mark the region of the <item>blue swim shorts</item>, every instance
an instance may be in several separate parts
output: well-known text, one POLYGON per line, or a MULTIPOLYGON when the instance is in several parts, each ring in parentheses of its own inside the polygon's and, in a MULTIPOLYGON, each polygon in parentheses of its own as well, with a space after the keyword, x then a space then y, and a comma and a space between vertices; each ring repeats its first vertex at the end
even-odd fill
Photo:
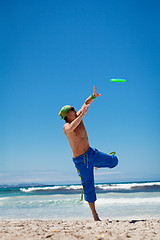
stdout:
POLYGON ((87 151, 83 154, 75 158, 73 158, 73 161, 81 178, 83 187, 84 195, 85 200, 88 202, 95 202, 96 200, 96 196, 94 184, 94 175, 93 171, 94 167, 102 168, 103 167, 113 168, 114 167, 118 164, 118 159, 116 156, 112 155, 106 154, 97 150, 98 149, 92 149, 90 146, 87 151))

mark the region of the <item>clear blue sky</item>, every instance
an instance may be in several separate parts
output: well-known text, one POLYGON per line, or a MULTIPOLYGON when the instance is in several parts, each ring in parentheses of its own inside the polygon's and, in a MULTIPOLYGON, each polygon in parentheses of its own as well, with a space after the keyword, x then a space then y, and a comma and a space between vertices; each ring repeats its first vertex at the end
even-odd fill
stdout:
POLYGON ((64 122, 59 120, 58 113, 61 107, 66 104, 70 104, 78 110, 86 99, 93 91, 94 84, 98 93, 102 93, 102 97, 97 98, 90 107, 84 121, 89 137, 90 145, 107 153, 116 150, 120 165, 113 169, 99 169, 95 176, 96 182, 144 180, 160 180, 160 93, 160 2, 155 0, 95 0, 62 0, 36 0, 16 1, 1 1, 0 12, 0 184, 28 182, 55 183, 81 183, 71 158, 72 154, 62 127, 64 122), (125 78, 127 83, 111 83, 109 78, 125 78))

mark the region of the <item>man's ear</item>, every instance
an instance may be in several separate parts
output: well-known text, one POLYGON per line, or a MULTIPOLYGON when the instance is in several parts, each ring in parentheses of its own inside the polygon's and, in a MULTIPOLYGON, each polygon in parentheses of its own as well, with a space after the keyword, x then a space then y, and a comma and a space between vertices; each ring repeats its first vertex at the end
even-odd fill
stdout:
POLYGON ((66 115, 64 119, 66 123, 67 121, 68 123, 68 119, 66 115))

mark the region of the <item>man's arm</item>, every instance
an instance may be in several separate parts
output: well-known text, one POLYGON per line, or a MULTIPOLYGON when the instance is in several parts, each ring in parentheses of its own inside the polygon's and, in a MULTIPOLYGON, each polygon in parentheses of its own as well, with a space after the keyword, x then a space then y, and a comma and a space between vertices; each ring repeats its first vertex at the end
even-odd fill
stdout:
POLYGON ((75 120, 70 123, 68 123, 64 124, 63 128, 64 130, 64 132, 71 132, 79 125, 82 120, 82 119, 87 112, 88 108, 89 108, 89 104, 87 104, 84 108, 83 110, 75 120))
POLYGON ((77 116, 78 116, 82 113, 85 106, 92 103, 96 97, 101 96, 101 94, 97 94, 95 87, 94 85, 94 89, 93 94, 86 99, 84 104, 82 105, 81 109, 77 112, 77 116))

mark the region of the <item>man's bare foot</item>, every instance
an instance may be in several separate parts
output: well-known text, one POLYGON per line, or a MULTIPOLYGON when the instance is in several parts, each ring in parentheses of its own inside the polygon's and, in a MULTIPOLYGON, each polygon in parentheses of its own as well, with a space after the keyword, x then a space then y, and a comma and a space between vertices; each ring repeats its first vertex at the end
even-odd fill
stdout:
POLYGON ((93 216, 94 220, 97 221, 101 221, 99 218, 98 214, 96 212, 93 216))

